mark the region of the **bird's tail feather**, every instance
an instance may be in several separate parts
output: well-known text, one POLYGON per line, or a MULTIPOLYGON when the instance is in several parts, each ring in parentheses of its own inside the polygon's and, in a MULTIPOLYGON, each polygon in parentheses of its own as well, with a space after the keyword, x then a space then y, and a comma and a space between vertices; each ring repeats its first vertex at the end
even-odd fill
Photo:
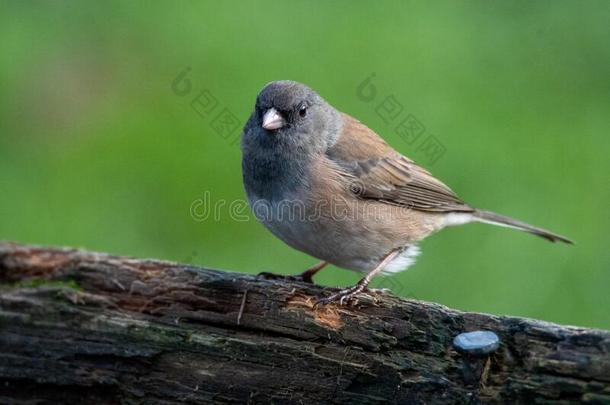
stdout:
POLYGON ((520 221, 506 216, 500 215, 489 211, 477 210, 473 213, 473 219, 476 221, 495 225, 508 227, 524 231, 541 237, 553 242, 559 241, 570 244, 574 243, 567 238, 549 231, 520 221))

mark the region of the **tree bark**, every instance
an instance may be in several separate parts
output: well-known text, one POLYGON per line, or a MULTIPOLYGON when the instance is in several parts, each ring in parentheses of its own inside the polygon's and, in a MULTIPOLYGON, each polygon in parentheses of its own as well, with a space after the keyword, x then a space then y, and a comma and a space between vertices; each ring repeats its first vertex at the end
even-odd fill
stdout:
POLYGON ((320 287, 297 282, 263 280, 252 276, 154 260, 143 260, 70 249, 45 248, 0 242, 0 403, 306 403, 507 403, 573 402, 610 403, 610 331, 561 326, 536 320, 456 311, 434 303, 401 299, 384 292, 365 294, 352 306, 314 307, 315 299, 327 293, 320 287), (458 353, 451 343, 456 335, 471 330, 491 330, 501 338, 500 348, 488 356, 478 357, 458 353))

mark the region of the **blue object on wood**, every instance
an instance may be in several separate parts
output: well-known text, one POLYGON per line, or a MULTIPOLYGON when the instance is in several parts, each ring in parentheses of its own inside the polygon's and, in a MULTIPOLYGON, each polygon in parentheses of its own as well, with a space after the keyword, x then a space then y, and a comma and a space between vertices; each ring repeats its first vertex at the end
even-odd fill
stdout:
POLYGON ((461 353, 473 355, 485 355, 494 352, 499 347, 500 341, 498 336, 494 332, 488 331, 474 331, 460 334, 454 338, 453 343, 454 347, 461 353))

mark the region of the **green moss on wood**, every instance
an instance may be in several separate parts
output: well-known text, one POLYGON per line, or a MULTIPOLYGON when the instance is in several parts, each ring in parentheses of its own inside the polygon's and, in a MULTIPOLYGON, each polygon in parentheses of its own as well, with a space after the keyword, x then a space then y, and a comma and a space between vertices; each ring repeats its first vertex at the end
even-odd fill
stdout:
POLYGON ((50 280, 43 278, 31 278, 33 279, 22 280, 15 283, 9 284, 0 284, 0 288, 7 289, 18 289, 39 288, 43 287, 52 288, 63 288, 70 289, 76 291, 83 291, 83 289, 76 281, 72 279, 62 280, 50 280))

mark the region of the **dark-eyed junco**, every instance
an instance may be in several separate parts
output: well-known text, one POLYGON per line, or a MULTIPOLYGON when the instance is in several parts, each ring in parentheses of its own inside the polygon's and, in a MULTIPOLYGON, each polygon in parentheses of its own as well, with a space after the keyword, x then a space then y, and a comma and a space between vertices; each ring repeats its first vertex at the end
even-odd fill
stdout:
POLYGON ((243 154, 242 166, 244 183, 249 202, 257 218, 274 234, 289 245, 323 261, 303 274, 301 278, 307 281, 327 263, 366 274, 356 285, 320 300, 322 304, 349 299, 364 290, 374 276, 382 272, 396 272, 404 270, 413 263, 419 252, 417 243, 429 235, 447 226, 478 222, 510 227, 531 233, 552 241, 572 242, 567 238, 517 220, 475 208, 465 203, 447 186, 411 160, 397 152, 373 131, 349 115, 339 112, 307 86, 293 81, 276 81, 266 85, 257 96, 255 108, 244 128, 241 145, 243 154))

